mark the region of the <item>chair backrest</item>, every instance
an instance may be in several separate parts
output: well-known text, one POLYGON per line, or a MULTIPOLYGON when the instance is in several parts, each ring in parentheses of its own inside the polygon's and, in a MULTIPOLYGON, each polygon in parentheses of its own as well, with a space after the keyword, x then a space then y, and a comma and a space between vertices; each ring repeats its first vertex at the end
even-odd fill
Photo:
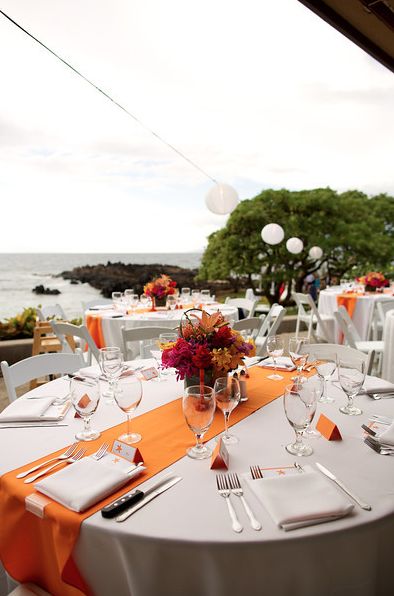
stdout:
POLYGON ((256 336, 256 341, 263 340, 258 343, 257 356, 266 355, 266 347, 267 341, 270 336, 276 335, 280 327, 282 321, 286 313, 286 309, 278 304, 273 304, 269 312, 263 321, 263 324, 257 337, 256 336))
POLYGON ((361 340, 360 336, 352 320, 344 306, 340 306, 337 311, 334 312, 334 316, 337 322, 339 327, 343 334, 346 342, 350 347, 356 348, 356 342, 361 340))
POLYGON ((322 319, 314 301, 311 295, 302 293, 294 292, 292 296, 298 308, 296 330, 295 336, 298 337, 301 322, 304 322, 308 328, 308 339, 310 339, 312 335, 316 337, 314 330, 314 324, 316 321, 319 333, 325 341, 330 342, 331 339, 329 330, 326 324, 322 319))
POLYGON ((251 300, 255 300, 257 298, 252 288, 250 288, 245 291, 245 299, 251 300))
POLYGON ((82 301, 82 308, 83 312, 84 312, 90 308, 99 306, 103 305, 112 304, 112 299, 100 297, 96 297, 98 298, 92 300, 86 301, 82 301))
POLYGON ((383 301, 378 300, 377 305, 377 311, 379 320, 383 326, 387 312, 394 309, 394 298, 390 298, 383 301))
POLYGON ((79 349, 75 354, 56 353, 33 356, 18 362, 10 366, 6 361, 1 361, 1 368, 10 403, 17 398, 15 389, 19 386, 33 379, 53 374, 59 374, 74 373, 86 364, 79 349))
POLYGON ((310 360, 330 358, 334 356, 338 359, 345 359, 349 362, 365 362, 366 374, 371 374, 374 356, 374 351, 369 351, 367 354, 351 347, 337 344, 305 344, 302 348, 302 352, 310 354, 310 360))
POLYGON ((144 358, 143 346, 141 342, 144 340, 158 338, 160 334, 171 333, 173 330, 167 327, 139 327, 127 329, 123 325, 121 328, 123 344, 123 352, 125 360, 139 357, 144 358), (135 350, 132 353, 128 344, 132 342, 139 342, 138 354, 136 354, 135 350))
POLYGON ((46 321, 47 319, 55 317, 64 320, 68 319, 61 305, 57 304, 52 305, 45 305, 41 307, 36 309, 39 320, 46 321))
POLYGON ((64 352, 68 353, 76 351, 70 346, 70 342, 68 338, 78 337, 82 340, 80 348, 85 351, 86 343, 88 348, 87 353, 87 364, 91 366, 92 360, 92 354, 98 363, 99 361, 99 351, 90 333, 85 325, 77 326, 72 324, 52 321, 50 323, 54 332, 61 342, 64 352))
POLYGON ((252 338, 256 338, 259 333, 264 322, 265 315, 263 315, 259 317, 254 317, 248 318, 238 321, 233 324, 233 329, 241 332, 246 330, 252 338))
POLYGON ((247 313, 246 318, 253 317, 257 305, 259 301, 258 299, 249 300, 245 298, 231 298, 227 297, 225 301, 226 304, 232 306, 236 308, 241 309, 247 313))

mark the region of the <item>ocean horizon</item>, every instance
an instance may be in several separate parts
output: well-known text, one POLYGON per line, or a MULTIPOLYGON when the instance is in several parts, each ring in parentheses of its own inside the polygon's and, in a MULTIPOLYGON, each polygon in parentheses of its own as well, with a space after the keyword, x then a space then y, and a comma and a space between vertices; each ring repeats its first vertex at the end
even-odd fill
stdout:
POLYGON ((22 311, 26 307, 57 303, 61 305, 70 319, 82 315, 82 301, 88 301, 100 297, 100 292, 88 284, 71 284, 69 280, 65 280, 57 276, 64 271, 70 270, 77 266, 105 264, 109 261, 114 262, 122 262, 126 264, 148 264, 175 265, 187 268, 198 268, 201 261, 202 253, 194 252, 183 253, 0 253, 0 320, 13 316, 22 311), (58 295, 37 295, 32 292, 33 287, 41 284, 52 289, 57 289, 62 293, 58 295))

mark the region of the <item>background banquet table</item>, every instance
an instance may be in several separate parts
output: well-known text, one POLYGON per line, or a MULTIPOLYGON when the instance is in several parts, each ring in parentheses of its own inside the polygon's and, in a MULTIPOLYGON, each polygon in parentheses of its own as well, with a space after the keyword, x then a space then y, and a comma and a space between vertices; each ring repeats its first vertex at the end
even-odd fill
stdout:
MULTIPOLYGON (((105 341, 105 346, 116 346, 123 347, 121 328, 123 325, 127 329, 138 327, 151 327, 155 326, 162 327, 168 327, 169 331, 178 327, 185 310, 179 310, 171 311, 159 310, 155 312, 147 312, 119 317, 119 312, 112 310, 107 309, 98 311, 85 311, 85 319, 88 323, 88 316, 100 317, 103 336, 105 341)), ((221 303, 204 307, 209 314, 220 310, 226 320, 238 321, 238 309, 221 303)))
MULTIPOLYGON (((368 340, 368 334, 376 300, 383 298, 392 299, 392 295, 388 294, 370 293, 371 294, 358 295, 354 311, 352 317, 353 322, 360 335, 361 340, 368 340)), ((330 289, 322 290, 319 295, 318 308, 320 314, 328 315, 332 316, 334 312, 338 310, 337 297, 343 294, 343 291, 340 287, 335 289, 330 289)), ((335 320, 334 322, 334 331, 335 343, 340 343, 341 335, 335 320)))
MULTIPOLYGON (((394 544, 394 490, 393 459, 376 454, 363 443, 361 426, 372 412, 394 416, 394 401, 389 399, 376 402, 365 396, 356 398, 365 413, 360 417, 350 417, 340 414, 338 408, 345 400, 341 390, 331 385, 329 391, 337 400, 336 404, 319 405, 318 413, 323 411, 339 425, 344 441, 329 442, 324 438, 313 440, 314 456, 299 459, 301 464, 323 463, 374 508, 369 512, 355 506, 353 514, 344 519, 287 532, 278 528, 244 482, 245 494, 263 528, 261 532, 251 530, 239 502, 233 501, 245 529, 240 535, 232 532, 225 502, 216 492, 215 472, 209 469, 209 460, 195 461, 184 456, 146 484, 146 488, 159 477, 170 472, 182 476, 183 480, 123 523, 103 519, 99 512, 83 521, 74 557, 83 576, 97 596, 126 595, 141 596, 185 594, 196 596, 260 595, 265 594, 305 596, 371 596, 392 594, 392 555, 394 544)), ((232 430, 240 439, 239 444, 230 447, 230 470, 246 474, 250 465, 271 466, 293 465, 294 459, 283 447, 295 436, 284 415, 282 399, 278 398, 234 426, 232 430)), ((67 416, 68 427, 0 431, 0 450, 8 455, 0 459, 0 473, 6 472, 71 443, 76 429, 82 425, 70 411, 67 416)), ((139 414, 179 397, 183 386, 172 378, 164 383, 146 382, 139 414)), ((125 416, 115 406, 107 405, 103 399, 94 418, 94 426, 102 430, 123 420, 125 416)), ((68 383, 60 379, 35 391, 51 391, 63 395, 68 383)), ((138 418, 133 426, 138 431, 138 418)), ((143 454, 143 440, 139 445, 143 454)), ((190 432, 190 445, 194 441, 190 432)))

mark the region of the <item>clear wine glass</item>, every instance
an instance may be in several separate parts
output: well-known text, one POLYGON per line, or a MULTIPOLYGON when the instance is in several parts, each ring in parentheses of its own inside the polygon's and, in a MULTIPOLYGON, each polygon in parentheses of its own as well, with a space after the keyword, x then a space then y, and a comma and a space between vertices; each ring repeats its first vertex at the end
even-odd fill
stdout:
POLYGON ((286 446, 286 450, 293 455, 300 456, 308 456, 312 454, 313 450, 311 446, 303 443, 302 432, 306 429, 313 419, 316 409, 316 391, 306 383, 295 383, 285 387, 284 402, 284 407, 286 416, 296 435, 296 442, 286 446))
POLYGON ((349 361, 340 359, 338 365, 338 375, 340 384, 348 399, 348 403, 344 406, 338 409, 343 413, 349 415, 358 415, 362 414, 362 410, 353 405, 353 400, 359 392, 364 382, 366 371, 365 362, 361 361, 349 361))
POLYGON ((112 294, 113 308, 116 310, 120 310, 120 306, 123 295, 122 292, 119 292, 115 291, 117 292, 112 292, 112 294))
POLYGON ((225 427, 225 431, 221 438, 225 444, 235 444, 239 442, 239 438, 229 433, 228 428, 230 415, 233 410, 238 404, 240 400, 240 386, 238 380, 231 376, 223 377, 216 379, 214 386, 214 394, 217 407, 224 413, 225 427))
POLYGON ((323 380, 323 390, 319 400, 320 403, 331 403, 335 402, 335 399, 327 395, 327 383, 332 377, 337 367, 337 360, 335 354, 328 354, 324 356, 324 360, 319 360, 317 357, 310 357, 318 363, 315 366, 319 377, 323 380))
POLYGON ((199 290, 198 289, 194 289, 191 293, 191 299, 194 306, 195 307, 200 303, 201 299, 201 295, 199 290))
POLYGON ((181 302, 185 304, 190 302, 191 294, 191 289, 187 287, 185 287, 181 289, 181 302))
POLYGON ((119 408, 126 413, 127 417, 126 433, 119 436, 119 440, 128 444, 133 444, 139 442, 142 438, 140 434, 135 432, 131 432, 131 419, 142 398, 142 394, 143 394, 141 381, 134 375, 119 379, 116 392, 115 393, 115 400, 119 408))
MULTIPOLYGON (((178 337, 178 333, 164 333, 159 335, 159 342, 161 351, 166 348, 170 347, 177 341, 178 337)), ((161 370, 161 374, 165 376, 166 375, 173 375, 177 372, 175 368, 166 368, 161 370)))
POLYGON ((123 356, 119 347, 105 347, 100 349, 99 362, 101 370, 109 385, 108 391, 104 392, 103 396, 107 398, 106 401, 107 404, 114 404, 114 396, 116 389, 116 383, 122 372, 123 368, 123 356))
POLYGON ((168 295, 166 299, 166 308, 171 311, 172 314, 175 311, 177 303, 176 298, 174 295, 168 295))
POLYGON ((305 338, 301 338, 293 337, 289 339, 289 354, 292 361, 297 370, 297 377, 301 383, 304 379, 302 373, 308 359, 309 354, 304 347, 310 342, 305 338))
POLYGON ((151 300, 149 296, 144 293, 140 295, 140 300, 141 306, 146 309, 150 301, 151 300))
POLYGON ((102 434, 98 431, 91 428, 90 423, 91 418, 97 408, 100 399, 99 382, 95 379, 76 379, 74 378, 70 380, 70 390, 71 400, 74 408, 78 414, 83 419, 84 425, 84 429, 76 433, 75 438, 84 441, 89 441, 97 439, 102 434))
POLYGON ((282 380, 284 377, 278 374, 277 373, 277 368, 276 359, 282 356, 284 351, 284 343, 282 337, 275 335, 277 336, 270 336, 267 340, 267 344, 266 348, 269 355, 272 359, 274 364, 274 373, 266 378, 273 380, 282 380))
POLYGON ((182 402, 183 411, 187 424, 196 437, 196 445, 187 449, 186 454, 193 459, 204 459, 210 457, 212 453, 211 449, 202 443, 202 438, 211 425, 215 411, 215 401, 214 392, 211 387, 197 385, 186 388, 184 394, 182 402))
POLYGON ((205 290, 201 290, 201 302, 206 303, 208 303, 210 300, 210 290, 204 289, 205 290))
POLYGON ((144 354, 149 358, 154 358, 156 363, 156 367, 158 372, 158 376, 152 379, 152 381, 157 382, 162 382, 168 379, 163 378, 162 373, 161 360, 162 352, 160 346, 161 342, 159 338, 154 338, 144 342, 143 347, 144 354))

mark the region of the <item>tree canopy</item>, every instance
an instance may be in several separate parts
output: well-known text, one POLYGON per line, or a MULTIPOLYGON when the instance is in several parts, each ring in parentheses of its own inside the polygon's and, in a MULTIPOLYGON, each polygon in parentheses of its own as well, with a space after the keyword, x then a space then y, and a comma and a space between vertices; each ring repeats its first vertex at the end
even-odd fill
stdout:
MULTIPOLYGON (((293 286, 300 292, 305 276, 324 266, 329 278, 360 274, 370 270, 379 270, 388 273, 392 266, 394 255, 394 197, 383 194, 370 197, 356 190, 339 193, 329 188, 297 191, 281 190, 265 190, 253 199, 243 200, 230 215, 225 226, 208 237, 208 245, 203 256, 199 274, 200 280, 229 279, 236 290, 245 281, 256 290, 257 285, 256 274, 262 274, 261 292, 272 302, 278 302, 284 286, 290 290, 293 286), (285 239, 278 245, 270 246, 261 239, 261 229, 268 223, 276 223, 282 226, 285 232, 285 239), (304 250, 298 255, 290 254, 286 248, 286 240, 291 237, 300 237, 304 244, 304 250), (324 254, 318 262, 307 255, 312 246, 320 246, 324 254)), ((291 292, 287 291, 288 300, 291 292)))

